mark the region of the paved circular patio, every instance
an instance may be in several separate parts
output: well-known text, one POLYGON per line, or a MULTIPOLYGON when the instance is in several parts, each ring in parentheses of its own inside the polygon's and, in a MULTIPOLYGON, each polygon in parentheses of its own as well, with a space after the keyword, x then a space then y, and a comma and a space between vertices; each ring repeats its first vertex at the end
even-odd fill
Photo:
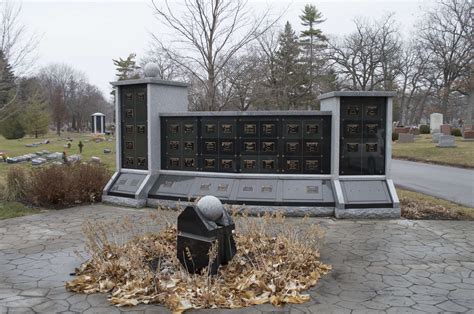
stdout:
MULTIPOLYGON (((402 313, 431 312, 474 312, 474 232, 473 223, 468 221, 424 221, 390 220, 351 221, 328 219, 311 218, 311 222, 318 223, 327 231, 324 245, 321 251, 322 261, 333 266, 333 271, 322 279, 315 288, 309 291, 312 300, 304 304, 275 308, 269 304, 231 311, 205 310, 191 312, 280 313, 300 313, 335 312, 339 313, 398 312, 402 313)), ((148 216, 150 209, 139 210, 100 205, 79 207, 0 221, 0 313, 61 312, 110 313, 124 311, 155 313, 170 313, 165 308, 154 305, 142 305, 131 308, 119 308, 109 305, 104 294, 84 295, 71 293, 65 290, 64 283, 72 278, 70 274, 81 261, 75 253, 83 251, 84 240, 81 229, 82 224, 86 219, 98 221, 117 220, 130 214, 137 222, 148 216)), ((168 219, 174 220, 177 214, 173 212, 164 212, 168 219)))

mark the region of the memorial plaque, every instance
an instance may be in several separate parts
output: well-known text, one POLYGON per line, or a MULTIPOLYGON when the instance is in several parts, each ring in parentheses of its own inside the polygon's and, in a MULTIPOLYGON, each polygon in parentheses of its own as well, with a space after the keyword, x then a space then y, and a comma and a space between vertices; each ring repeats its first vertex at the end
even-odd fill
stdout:
POLYGON ((191 190, 191 194, 196 196, 211 195, 218 197, 220 199, 228 199, 232 191, 233 186, 235 181, 234 179, 224 178, 211 178, 213 179, 201 177, 196 177, 196 182, 191 190))
POLYGON ((305 152, 314 153, 318 152, 319 151, 319 147, 318 142, 306 142, 305 145, 305 152))
POLYGON ((232 141, 222 141, 221 144, 221 153, 224 154, 233 154, 234 152, 234 145, 232 141))
POLYGON ((126 109, 126 118, 132 118, 134 117, 133 112, 134 114, 134 110, 132 109, 126 109))
POLYGON ((184 167, 188 169, 193 168, 197 167, 196 166, 195 163, 195 159, 193 158, 184 158, 184 167))
POLYGON ((204 161, 203 165, 204 171, 217 170, 217 159, 213 158, 205 158, 204 161))
POLYGON ((202 183, 200 186, 200 191, 202 191, 206 192, 210 191, 210 186, 211 188, 212 183, 202 183))
POLYGON ((359 144, 357 143, 347 143, 347 152, 358 152, 359 150, 358 148, 359 144))
POLYGON ((181 168, 180 167, 180 158, 172 157, 170 158, 169 159, 169 167, 173 169, 181 168))
POLYGON ((376 117, 378 114, 378 110, 377 106, 367 106, 367 116, 372 117, 376 117))
POLYGON ((215 141, 205 141, 204 144, 204 153, 207 154, 213 154, 217 153, 217 142, 215 141))
POLYGON ((244 173, 258 173, 259 171, 259 165, 258 160, 259 160, 257 155, 242 155, 240 159, 240 171, 244 173))
POLYGON ((276 188, 278 180, 261 180, 259 179, 255 180, 243 179, 245 180, 240 180, 239 189, 237 197, 239 199, 245 200, 264 201, 275 201, 277 196, 276 194, 277 190, 276 188))
POLYGON ((137 92, 138 100, 139 101, 145 101, 145 93, 141 92, 139 92, 138 94, 137 92))
POLYGON ((184 134, 191 135, 189 134, 194 134, 194 125, 192 124, 184 124, 183 126, 184 134))
POLYGON ((299 125, 297 124, 287 124, 287 134, 294 134, 294 135, 299 133, 299 125))
POLYGON ((257 151, 257 142, 255 141, 245 141, 244 144, 243 152, 248 153, 256 153, 257 151))
POLYGON ((169 144, 169 150, 173 150, 175 151, 179 150, 179 141, 170 141, 169 144))
POLYGON ((245 123, 244 126, 244 134, 249 135, 256 135, 257 131, 257 127, 256 123, 245 123))
POLYGON ((262 169, 268 170, 272 170, 276 169, 276 161, 272 159, 262 159, 262 169))
POLYGON ((184 151, 190 153, 194 152, 195 147, 195 143, 192 141, 184 141, 184 151))
POLYGON ((261 186, 261 192, 264 193, 271 193, 273 190, 273 186, 271 185, 265 185, 261 186))
POLYGON ((222 134, 232 134, 233 126, 230 124, 221 124, 221 130, 222 134))
POLYGON ((305 170, 310 171, 315 171, 319 170, 319 161, 317 160, 306 160, 305 163, 305 170))
POLYGON ((360 108, 359 106, 351 105, 353 106, 348 106, 347 109, 347 116, 358 116, 360 112, 360 108))
POLYGON ((366 124, 366 127, 367 135, 376 135, 377 133, 378 128, 378 124, 366 124))
POLYGON ((355 136, 359 134, 360 132, 360 128, 359 124, 347 124, 346 127, 346 136, 355 136))
POLYGON ((191 189, 195 181, 195 178, 190 176, 172 175, 159 175, 158 179, 151 189, 150 188, 149 196, 156 197, 160 195, 173 196, 178 197, 182 199, 187 201, 191 193, 191 189))
POLYGON ((221 167, 221 169, 225 170, 229 170, 229 171, 233 169, 233 167, 234 163, 232 159, 222 159, 220 163, 221 167))
POLYGON ((316 124, 307 124, 306 127, 306 134, 313 135, 317 134, 318 132, 318 125, 316 124))
POLYGON ((205 135, 209 135, 213 134, 212 135, 216 134, 216 124, 205 124, 205 135))
POLYGON ((244 159, 243 162, 244 169, 255 169, 257 165, 257 161, 253 159, 247 160, 248 159, 244 159))
POLYGON ((131 141, 127 141, 125 144, 125 148, 128 150, 133 150, 134 148, 134 143, 131 141))
POLYGON ((377 143, 367 143, 366 146, 366 152, 377 152, 377 143))
POLYGON ((133 97, 133 94, 131 93, 125 93, 125 97, 126 101, 132 101, 133 97))
POLYGON ((179 134, 179 125, 178 123, 174 123, 169 125, 169 133, 172 134, 179 134))
POLYGON ((121 173, 114 183, 110 189, 110 195, 128 195, 133 197, 138 190, 146 176, 145 174, 139 174, 121 173))
POLYGON ((265 141, 263 142, 262 143, 262 149, 261 149, 263 153, 275 153, 276 151, 276 142, 272 141, 265 141))
POLYGON ((291 171, 299 171, 300 169, 300 161, 298 160, 287 160, 286 163, 286 170, 291 171))
POLYGON ((147 166, 146 160, 148 160, 144 157, 137 157, 137 167, 139 168, 143 168, 147 166))
POLYGON ((133 134, 134 126, 132 125, 126 125, 125 128, 126 134, 133 134))
POLYGON ((125 165, 128 167, 133 167, 134 165, 134 157, 125 157, 125 165))
POLYGON ((276 136, 276 124, 274 123, 262 123, 262 135, 267 137, 271 137, 276 136))
POLYGON ((300 144, 297 142, 287 142, 285 147, 285 151, 287 154, 290 153, 296 153, 300 152, 300 144))

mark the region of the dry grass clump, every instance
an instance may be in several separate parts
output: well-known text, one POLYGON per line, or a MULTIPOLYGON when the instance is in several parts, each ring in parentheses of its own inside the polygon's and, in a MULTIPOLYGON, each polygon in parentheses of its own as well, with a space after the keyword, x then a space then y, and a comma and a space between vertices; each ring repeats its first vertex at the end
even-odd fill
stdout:
POLYGON ((4 195, 4 199, 11 201, 17 200, 19 201, 24 200, 27 192, 28 180, 28 176, 29 176, 28 172, 25 168, 18 166, 14 166, 9 169, 7 175, 6 184, 3 190, 4 195))
POLYGON ((474 210, 451 202, 415 192, 398 189, 397 191, 400 199, 401 213, 404 218, 411 219, 435 219, 458 220, 474 220, 474 210))
MULTIPOLYGON (((176 256, 176 227, 169 224, 159 232, 136 233, 134 225, 129 219, 112 233, 109 225, 87 223, 84 228, 91 258, 76 270, 77 277, 66 284, 68 290, 83 293, 108 292, 110 302, 119 306, 154 303, 163 304, 175 312, 180 312, 194 308, 238 308, 257 304, 270 303, 278 306, 287 303, 302 303, 309 300, 309 295, 301 293, 316 284, 320 277, 330 271, 330 266, 322 264, 319 260, 318 248, 323 235, 322 229, 318 226, 301 219, 296 223, 289 223, 281 214, 267 215, 260 218, 240 217, 236 218, 237 226, 235 237, 237 248, 237 253, 229 264, 220 268, 217 276, 208 276, 205 269, 202 274, 191 275, 181 265, 176 256), (121 238, 125 234, 132 236, 128 242, 121 238)), ((158 215, 156 219, 163 221, 158 215)))

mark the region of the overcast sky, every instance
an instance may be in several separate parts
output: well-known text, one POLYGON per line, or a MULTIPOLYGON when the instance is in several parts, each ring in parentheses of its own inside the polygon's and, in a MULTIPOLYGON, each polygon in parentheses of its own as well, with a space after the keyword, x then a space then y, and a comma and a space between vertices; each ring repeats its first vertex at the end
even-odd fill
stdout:
MULTIPOLYGON (((85 73, 91 82, 99 87, 107 96, 111 89, 109 83, 115 79, 112 58, 125 57, 132 52, 136 53, 139 59, 148 50, 150 39, 150 32, 157 34, 163 29, 153 16, 151 1, 140 0, 128 1, 120 0, 84 1, 74 0, 52 1, 28 0, 22 2, 22 21, 30 30, 40 34, 42 39, 38 48, 39 57, 35 69, 53 62, 66 63, 85 73)), ((353 21, 356 17, 376 18, 386 13, 394 13, 404 35, 409 35, 425 8, 434 4, 428 0, 394 1, 373 0, 369 1, 291 1, 279 0, 269 1, 249 0, 248 5, 254 7, 256 12, 263 9, 270 4, 275 13, 289 7, 281 22, 289 21, 297 31, 302 30, 298 16, 306 3, 315 4, 327 20, 320 26, 324 33, 332 35, 344 35, 354 30, 353 21)))

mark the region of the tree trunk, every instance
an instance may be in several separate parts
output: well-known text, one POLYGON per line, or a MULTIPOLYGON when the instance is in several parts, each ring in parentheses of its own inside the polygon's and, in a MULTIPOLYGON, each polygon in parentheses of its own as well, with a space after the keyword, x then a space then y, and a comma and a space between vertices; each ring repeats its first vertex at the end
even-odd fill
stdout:
POLYGON ((56 132, 59 137, 61 134, 61 125, 60 121, 57 121, 56 124, 56 132))

